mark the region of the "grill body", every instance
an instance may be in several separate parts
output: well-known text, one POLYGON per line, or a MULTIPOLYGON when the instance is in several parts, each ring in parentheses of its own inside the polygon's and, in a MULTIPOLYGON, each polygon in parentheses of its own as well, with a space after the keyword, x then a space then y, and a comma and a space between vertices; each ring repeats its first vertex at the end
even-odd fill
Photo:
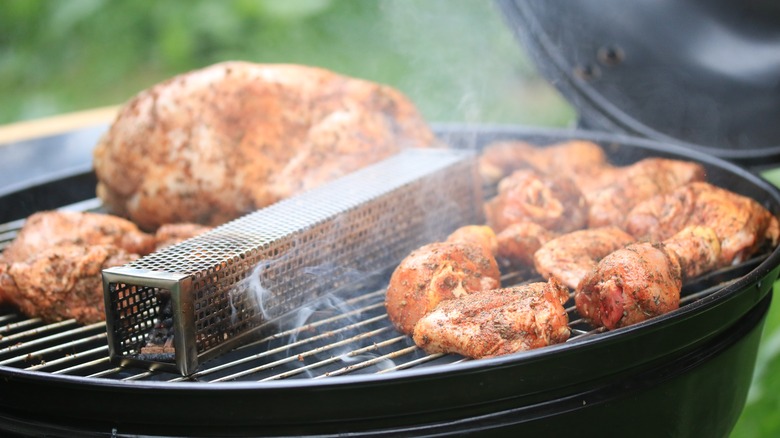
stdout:
MULTIPOLYGON (((751 378, 762 325, 771 297, 772 284, 780 269, 780 255, 776 249, 763 260, 716 281, 718 285, 703 296, 666 315, 612 332, 580 335, 566 343, 502 357, 473 361, 456 361, 450 355, 420 365, 412 359, 405 368, 389 372, 353 373, 264 381, 251 377, 224 382, 181 379, 159 371, 128 376, 127 371, 98 373, 90 376, 0 365, 0 429, 14 432, 72 436, 74 430, 85 436, 130 435, 134 434, 207 436, 320 435, 429 435, 459 432, 542 432, 547 435, 563 432, 585 435, 630 433, 636 435, 727 436, 743 406, 751 378)), ((704 164, 711 182, 755 198, 777 215, 780 211, 780 196, 775 188, 746 170, 709 156, 655 142, 593 132, 546 130, 491 126, 439 126, 439 137, 458 148, 477 149, 494 140, 521 139, 543 145, 576 137, 602 143, 616 164, 627 163, 653 155, 694 160, 704 164)), ((218 367, 220 358, 205 365, 218 367)))

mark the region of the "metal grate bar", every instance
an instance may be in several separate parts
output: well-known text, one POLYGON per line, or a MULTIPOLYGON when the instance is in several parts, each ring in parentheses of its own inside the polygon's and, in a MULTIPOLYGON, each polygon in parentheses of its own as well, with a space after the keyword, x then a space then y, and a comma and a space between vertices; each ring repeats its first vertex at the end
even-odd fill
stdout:
MULTIPOLYGON (((347 345, 351 342, 357 341, 371 337, 390 330, 390 327, 384 327, 379 329, 329 344, 301 353, 271 362, 214 380, 214 382, 233 380, 237 378, 256 373, 283 364, 294 361, 301 361, 306 358, 342 346, 347 345)), ((342 328, 339 332, 347 331, 374 321, 367 321, 355 324, 351 324, 342 328)), ((329 332, 321 335, 309 338, 301 343, 308 343, 318 339, 331 337, 333 332, 329 332)), ((281 350, 287 350, 300 344, 300 343, 294 343, 279 348, 281 350)), ((385 318, 383 317, 371 318, 376 320, 385 318)))
MULTIPOLYGON (((447 356, 442 353, 433 353, 417 359, 408 361, 392 367, 378 371, 377 374, 387 373, 388 372, 401 370, 413 367, 417 365, 429 362, 442 357, 447 356)), ((414 352, 420 350, 418 346, 411 346, 413 347, 408 347, 402 350, 403 354, 409 354, 414 352)))
MULTIPOLYGON (((392 340, 375 343, 369 346, 353 350, 347 353, 332 357, 283 373, 262 379, 261 381, 277 380, 289 377, 317 368, 334 363, 340 362, 350 358, 376 350, 381 347, 395 343, 407 339, 402 336, 391 339, 392 340)), ((388 330, 384 328, 351 339, 345 340, 345 345, 357 339, 364 339, 368 336, 386 332, 388 330)), ((330 375, 332 372, 327 372, 319 376, 315 376, 315 378, 330 375)), ((305 356, 298 355, 299 360, 305 356)), ((355 369, 360 369, 356 367, 355 369)))
MULTIPOLYGON (((19 343, 0 349, 0 357, 4 354, 25 348, 29 348, 47 344, 51 342, 58 341, 80 335, 94 329, 103 327, 104 323, 101 322, 58 333, 40 338, 34 339, 23 343, 19 343)), ((41 331, 33 330, 30 333, 41 333, 41 331)))
MULTIPOLYGON (((345 374, 350 372, 390 361, 404 355, 414 352, 414 350, 410 350, 411 346, 397 351, 396 351, 354 364, 346 366, 338 370, 328 372, 314 378, 330 377, 345 374)), ((344 356, 353 357, 358 356, 378 349, 382 347, 404 341, 408 341, 408 337, 404 336, 399 336, 389 340, 373 344, 373 345, 356 350, 354 350, 347 355, 343 355, 338 359, 342 359, 344 356)))
MULTIPOLYGON (((42 363, 41 364, 25 368, 27 371, 38 370, 48 367, 53 367, 80 359, 86 356, 98 354, 107 354, 108 349, 107 345, 97 347, 76 353, 72 353, 62 358, 42 363)), ((105 337, 104 335, 101 339, 105 337)))
MULTIPOLYGON (((30 326, 35 326, 43 321, 39 318, 32 318, 27 320, 23 320, 19 322, 8 324, 0 329, 0 333, 5 332, 11 332, 30 326)), ((11 341, 16 340, 11 336, 17 336, 21 335, 21 337, 32 336, 41 332, 37 330, 31 330, 13 335, 7 335, 0 339, 3 341, 11 341)), ((57 324, 65 324, 75 322, 72 320, 68 320, 57 324)), ((17 317, 17 315, 9 315, 12 317, 17 317)), ((53 324, 48 326, 57 325, 53 324)))
MULTIPOLYGON (((16 362, 25 361, 32 357, 42 357, 49 354, 59 352, 68 349, 72 349, 75 347, 92 342, 104 340, 106 336, 105 332, 87 337, 82 337, 75 340, 39 350, 34 351, 18 356, 1 361, 0 360, 0 365, 7 365, 16 362)), ((26 368, 27 369, 36 369, 54 362, 53 360, 46 363, 26 368)), ((72 358, 72 354, 65 358, 72 358)))
POLYGON ((91 374, 86 377, 93 378, 99 378, 108 376, 112 374, 116 374, 119 373, 125 369, 121 367, 115 367, 113 368, 107 369, 102 371, 91 374))
POLYGON ((72 366, 70 367, 52 371, 52 374, 76 374, 80 371, 89 368, 110 363, 110 360, 107 354, 108 350, 108 346, 106 345, 102 347, 106 353, 104 357, 72 366))
MULTIPOLYGON (((179 377, 169 381, 181 381, 195 378, 199 378, 272 355, 282 353, 292 348, 316 341, 329 338, 337 334, 358 328, 384 319, 387 315, 381 315, 374 318, 367 319, 336 329, 330 330, 325 333, 293 342, 286 343, 280 347, 266 350, 260 353, 244 357, 202 370, 188 377, 179 377)), ((359 316, 363 311, 380 308, 384 303, 377 303, 332 317, 323 319, 298 327, 278 333, 243 347, 245 349, 252 346, 261 345, 276 339, 293 339, 303 331, 308 331, 321 326, 354 316, 359 316)), ((376 292, 368 295, 376 297, 376 292)), ((361 300, 353 300, 354 303, 361 300)))

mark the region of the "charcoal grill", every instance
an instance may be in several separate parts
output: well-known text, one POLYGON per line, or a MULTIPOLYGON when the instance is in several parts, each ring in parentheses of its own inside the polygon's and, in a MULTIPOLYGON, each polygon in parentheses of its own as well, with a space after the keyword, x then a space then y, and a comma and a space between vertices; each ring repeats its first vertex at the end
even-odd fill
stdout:
MULTIPOLYGON (((597 331, 582 322, 570 302, 567 306, 573 335, 566 343, 497 358, 470 361, 456 355, 425 354, 390 326, 383 308, 385 277, 356 290, 327 296, 310 304, 274 332, 203 364, 189 377, 163 369, 151 370, 117 366, 111 362, 104 324, 79 327, 72 321, 46 325, 3 308, 0 347, 0 431, 55 436, 121 436, 134 434, 176 436, 432 436, 458 433, 543 435, 726 436, 736 422, 747 395, 763 324, 772 298, 771 289, 780 271, 780 252, 776 248, 738 266, 711 274, 685 286, 681 309, 635 325, 608 332, 597 331)), ((705 166, 709 181, 755 199, 775 214, 780 214, 780 192, 753 173, 717 157, 755 165, 777 156, 772 140, 775 124, 761 124, 751 101, 770 109, 773 95, 760 87, 741 88, 759 100, 744 99, 717 125, 730 135, 707 137, 713 127, 690 116, 735 99, 717 79, 694 100, 680 98, 707 88, 685 82, 691 78, 713 79, 705 70, 706 62, 681 65, 679 75, 663 75, 665 62, 651 56, 666 53, 669 38, 632 38, 632 25, 622 26, 614 14, 626 5, 610 7, 604 2, 589 10, 585 2, 556 3, 555 9, 545 9, 544 2, 498 1, 513 28, 546 75, 578 107, 581 127, 609 131, 536 129, 512 126, 437 125, 439 137, 457 149, 478 150, 495 140, 519 139, 542 145, 577 138, 601 143, 615 164, 626 164, 651 156, 694 160, 705 166), (642 85, 659 76, 650 66, 660 68, 667 95, 686 105, 673 108, 680 113, 661 113, 663 96, 647 105, 648 92, 642 85), (753 131, 749 122, 760 123, 753 131)), ((37 210, 64 206, 79 210, 101 210, 93 198, 95 182, 87 149, 83 161, 68 171, 42 172, 0 194, 1 242, 11 240, 23 217, 37 210)), ((725 2, 637 2, 638 11, 683 8, 690 20, 712 16, 721 24, 725 2)), ((46 140, 25 146, 56 162, 59 151, 46 140)), ((505 273, 504 283, 532 281, 505 273)), ((629 16, 642 23, 643 12, 629 16)))
MULTIPOLYGON (((570 302, 568 306, 573 336, 564 344, 493 359, 471 360, 455 355, 425 354, 407 337, 397 333, 387 319, 383 305, 385 277, 354 291, 326 296, 302 310, 271 334, 202 364, 198 371, 188 376, 161 369, 152 370, 117 366, 111 362, 104 323, 80 327, 72 321, 50 324, 22 317, 8 309, 3 313, 0 346, 0 427, 7 431, 65 436, 74 434, 102 436, 130 434, 169 435, 308 435, 357 433, 419 435, 469 431, 503 431, 509 429, 545 433, 564 432, 574 421, 603 423, 617 414, 637 422, 648 421, 657 433, 659 421, 635 414, 650 409, 665 419, 662 426, 675 433, 718 433, 731 427, 738 416, 750 382, 760 331, 771 297, 771 288, 780 268, 780 254, 775 250, 728 270, 713 273, 685 287, 681 309, 646 322, 610 332, 596 330, 581 321, 570 302), (715 420, 703 426, 696 420, 705 412, 715 420), (726 387, 722 381, 723 372, 733 377, 726 387)), ((438 126, 439 136, 458 149, 478 149, 498 139, 521 139, 544 145, 573 138, 592 140, 604 146, 617 164, 626 164, 651 155, 697 160, 706 167, 710 180, 758 200, 776 214, 780 211, 780 196, 774 187, 742 168, 705 155, 661 143, 622 136, 582 131, 563 131, 494 126, 438 126)), ((91 189, 62 200, 71 209, 101 211, 91 189)), ((4 242, 12 238, 21 221, 10 221, 3 230, 4 242)), ((32 195, 25 207, 35 212, 37 182, 24 190, 32 195)), ((57 178, 72 181, 94 177, 88 172, 57 178)), ((506 272, 504 283, 531 281, 506 272)), ((2 209, 6 199, 18 200, 19 190, 0 198, 2 209)))

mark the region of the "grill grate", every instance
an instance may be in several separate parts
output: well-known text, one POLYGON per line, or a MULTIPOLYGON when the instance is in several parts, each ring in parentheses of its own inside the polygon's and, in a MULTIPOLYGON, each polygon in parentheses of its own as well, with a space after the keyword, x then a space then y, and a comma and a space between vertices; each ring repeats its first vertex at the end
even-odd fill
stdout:
MULTIPOLYGON (((14 312, 10 307, 0 307, 0 366, 51 374, 125 381, 197 382, 254 381, 332 378, 343 375, 396 373, 408 369, 463 362, 469 360, 453 354, 427 354, 414 345, 409 337, 399 335, 388 320, 384 307, 384 289, 376 285, 386 284, 387 278, 380 278, 376 284, 367 284, 356 290, 337 291, 311 303, 287 320, 290 325, 214 359, 203 362, 197 372, 185 377, 174 371, 158 369, 151 371, 116 366, 110 359, 105 322, 80 327, 73 319, 46 325, 38 318, 27 318, 14 312)), ((765 254, 737 266, 711 273, 684 287, 681 305, 692 303, 722 289, 750 272, 766 258, 765 254)), ((567 306, 572 334, 568 342, 600 334, 602 329, 593 329, 581 320, 570 300, 567 306)), ((15 221, 0 226, 0 250, 16 236, 24 221, 15 221)), ((64 208, 81 211, 100 211, 99 200, 92 199, 64 208)), ((502 278, 502 284, 511 285, 523 281, 519 275, 509 273, 502 278)))
MULTIPOLYGON (((417 347, 409 337, 398 334, 388 320, 384 307, 384 288, 326 296, 299 312, 297 321, 289 321, 294 327, 288 327, 207 362, 194 374, 184 377, 175 372, 160 370, 152 371, 114 366, 109 357, 104 322, 80 327, 72 320, 45 325, 38 319, 28 319, 7 309, 0 312, 0 365, 45 373, 128 381, 158 381, 171 382, 196 381, 204 383, 234 381, 270 381, 284 379, 320 379, 346 375, 397 372, 411 368, 462 362, 470 360, 454 354, 427 354, 417 347)), ((740 265, 712 273, 685 287, 681 305, 691 303, 717 291, 754 269, 765 257, 758 257, 740 265)), ((568 342, 602 333, 602 329, 593 329, 582 321, 570 301, 567 307, 572 335, 568 342)), ((515 277, 507 274, 501 282, 511 282, 515 277)))

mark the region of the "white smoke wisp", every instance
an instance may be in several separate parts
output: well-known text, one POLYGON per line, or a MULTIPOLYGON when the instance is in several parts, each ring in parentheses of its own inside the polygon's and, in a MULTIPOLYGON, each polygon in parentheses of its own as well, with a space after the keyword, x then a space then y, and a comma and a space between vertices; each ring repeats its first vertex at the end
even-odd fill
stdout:
POLYGON ((274 305, 278 300, 270 289, 263 284, 263 274, 274 263, 279 263, 281 258, 274 261, 266 261, 256 267, 231 296, 231 308, 235 313, 240 311, 240 295, 246 296, 265 321, 274 321, 276 335, 268 348, 286 347, 284 356, 297 358, 294 362, 295 370, 286 372, 299 374, 312 378, 335 368, 348 367, 369 368, 373 371, 386 369, 396 366, 392 360, 382 358, 381 350, 371 332, 377 330, 377 314, 383 314, 382 303, 384 296, 375 284, 365 284, 371 276, 357 269, 343 268, 331 262, 301 268, 295 274, 314 284, 321 282, 333 285, 333 277, 339 277, 335 288, 325 295, 304 303, 292 311, 279 315, 274 305))

